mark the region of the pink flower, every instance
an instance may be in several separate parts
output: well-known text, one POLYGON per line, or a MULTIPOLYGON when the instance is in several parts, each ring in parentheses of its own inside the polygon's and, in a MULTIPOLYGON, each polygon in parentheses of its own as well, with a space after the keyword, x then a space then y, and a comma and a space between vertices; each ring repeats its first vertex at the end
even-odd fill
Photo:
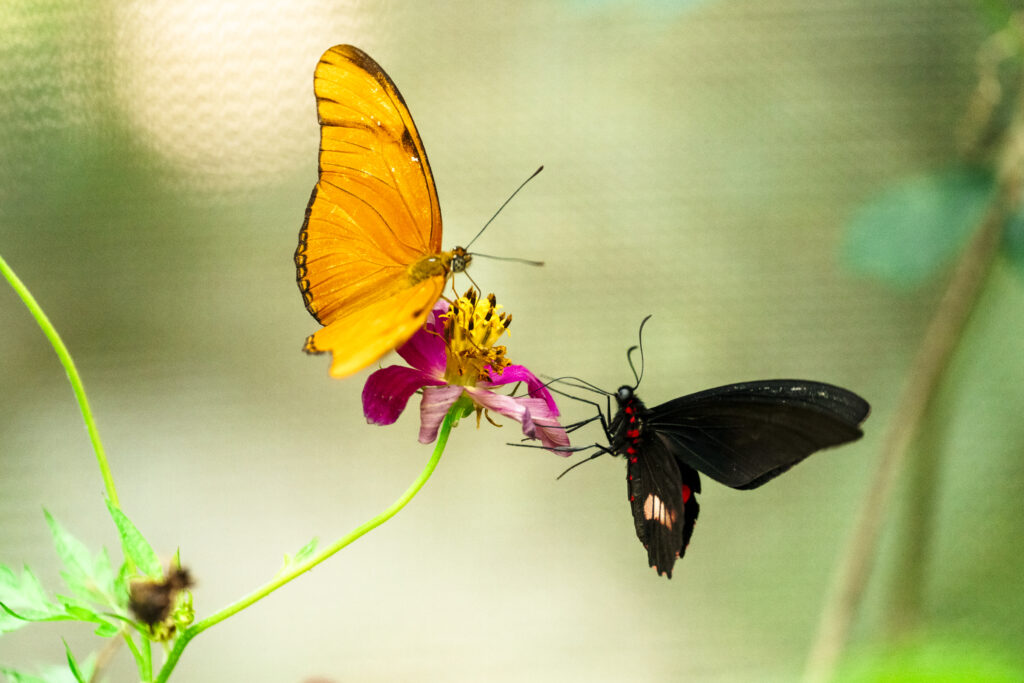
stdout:
MULTIPOLYGON (((425 325, 397 351, 411 367, 393 365, 374 372, 367 380, 362 393, 364 412, 368 422, 381 425, 393 424, 405 408, 409 399, 417 390, 422 389, 420 443, 434 442, 444 416, 459 397, 465 394, 475 403, 478 419, 483 412, 499 413, 520 423, 526 437, 539 440, 548 450, 569 446, 569 440, 564 428, 558 422, 559 411, 550 393, 536 376, 524 366, 511 364, 505 356, 505 346, 493 346, 510 324, 511 316, 504 313, 498 314, 494 294, 481 301, 474 290, 470 290, 451 307, 447 301, 439 299, 425 325), (528 395, 515 397, 493 391, 495 387, 523 382, 528 395)), ((570 453, 554 450, 562 456, 570 453)))

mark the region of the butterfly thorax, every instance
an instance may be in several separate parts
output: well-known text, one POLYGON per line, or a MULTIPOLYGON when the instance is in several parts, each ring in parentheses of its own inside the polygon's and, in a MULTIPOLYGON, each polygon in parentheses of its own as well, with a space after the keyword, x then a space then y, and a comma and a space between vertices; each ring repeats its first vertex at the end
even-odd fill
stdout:
POLYGON ((609 426, 609 441, 615 455, 619 455, 634 459, 639 451, 644 432, 644 418, 647 412, 646 406, 633 392, 633 388, 623 385, 616 393, 616 399, 619 409, 609 426))
POLYGON ((471 260, 471 256, 461 247, 457 247, 451 251, 428 255, 421 258, 409 265, 408 270, 410 281, 413 285, 430 278, 439 276, 446 278, 451 272, 463 272, 471 260))

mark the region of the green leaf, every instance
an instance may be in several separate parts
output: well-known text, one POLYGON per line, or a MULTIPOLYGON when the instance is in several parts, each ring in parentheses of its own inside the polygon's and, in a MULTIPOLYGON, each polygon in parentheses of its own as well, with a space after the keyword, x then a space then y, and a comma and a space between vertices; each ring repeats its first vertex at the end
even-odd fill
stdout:
POLYGON ((118 601, 114 594, 115 579, 106 550, 101 550, 94 559, 86 546, 67 531, 48 511, 43 510, 50 527, 57 553, 63 565, 61 576, 67 585, 79 598, 118 608, 118 601))
POLYGON ((318 537, 314 537, 298 551, 293 559, 295 563, 300 563, 306 560, 313 555, 314 555, 317 549, 319 540, 318 537))
POLYGON ((107 638, 115 636, 119 633, 120 629, 115 625, 108 623, 101 623, 94 631, 95 635, 107 638))
MULTIPOLYGON (((42 669, 39 675, 32 675, 7 667, 0 667, 0 672, 7 676, 9 683, 75 683, 77 679, 67 666, 50 665, 42 669)), ((91 677, 95 668, 95 654, 91 654, 79 667, 81 674, 91 677)))
POLYGON ((153 548, 137 528, 127 517, 120 508, 115 505, 109 499, 105 502, 121 538, 122 547, 125 557, 130 560, 141 573, 150 578, 159 579, 163 576, 163 571, 158 557, 153 548))
POLYGON ((77 604, 69 603, 65 605, 66 613, 75 620, 89 622, 103 622, 97 613, 87 607, 77 604))
POLYGON ((952 639, 947 635, 912 641, 899 646, 886 645, 883 649, 862 651, 846 659, 834 679, 834 683, 925 683, 970 681, 974 683, 1018 683, 1024 679, 1024 669, 1020 664, 1019 654, 1012 651, 1005 651, 992 643, 972 640, 969 636, 952 639))
POLYGON ((9 605, 28 607, 34 609, 46 610, 52 604, 46 594, 45 590, 29 568, 25 565, 20 580, 10 568, 0 564, 0 600, 9 605))
POLYGON ((65 640, 64 643, 68 665, 71 672, 79 683, 87 683, 87 678, 84 677, 77 664, 69 646, 65 640))
POLYGON ((1010 218, 1005 228, 1003 244, 1004 252, 1007 256, 1010 262, 1017 270, 1019 274, 1024 275, 1024 208, 1020 208, 1015 215, 1010 218))
POLYGON ((992 173, 985 169, 957 166, 939 172, 907 179, 884 191, 857 210, 848 225, 842 249, 843 261, 854 270, 902 287, 912 287, 922 284, 942 267, 950 262, 983 218, 992 199, 996 185, 992 173))
POLYGON ((122 565, 114 582, 114 591, 116 595, 124 605, 127 605, 131 578, 135 575, 135 571, 134 564, 126 560, 122 565))
POLYGON ((28 674, 6 667, 0 667, 0 673, 3 673, 8 679, 8 683, 49 683, 46 679, 28 674))
POLYGON ((55 616, 64 614, 63 606, 50 600, 42 586, 28 567, 24 567, 20 578, 8 567, 0 565, 0 633, 14 631, 30 622, 54 620, 55 616))
POLYGON ((292 567, 305 561, 315 554, 318 547, 319 537, 314 537, 301 548, 300 548, 294 556, 287 553, 284 556, 284 562, 281 570, 282 572, 292 567))
POLYGON ((1006 26, 1013 17, 1013 8, 1004 0, 977 0, 977 7, 978 13, 984 24, 987 30, 993 33, 1002 29, 1006 26))

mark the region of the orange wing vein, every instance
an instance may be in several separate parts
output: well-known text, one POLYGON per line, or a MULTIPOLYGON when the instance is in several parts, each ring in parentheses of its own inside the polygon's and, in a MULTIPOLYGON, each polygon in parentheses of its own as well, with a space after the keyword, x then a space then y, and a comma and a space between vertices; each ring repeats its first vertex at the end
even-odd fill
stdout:
POLYGON ((393 81, 373 59, 353 46, 341 45, 326 50, 314 72, 314 86, 321 132, 319 180, 310 197, 295 256, 298 284, 308 311, 325 327, 307 339, 305 350, 312 353, 333 352, 332 375, 340 378, 365 367, 408 339, 423 323, 442 291, 448 272, 449 254, 441 254, 441 217, 434 183, 424 147, 405 103, 393 81), (413 266, 435 255, 430 267, 413 266))

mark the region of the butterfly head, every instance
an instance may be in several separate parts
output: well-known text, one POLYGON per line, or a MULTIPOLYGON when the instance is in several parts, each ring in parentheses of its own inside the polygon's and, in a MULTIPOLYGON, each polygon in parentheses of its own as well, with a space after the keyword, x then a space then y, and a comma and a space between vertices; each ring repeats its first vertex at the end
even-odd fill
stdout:
POLYGON ((472 254, 468 253, 465 248, 458 246, 452 249, 450 265, 451 272, 456 273, 464 272, 472 260, 472 254))
POLYGON ((622 385, 616 392, 615 397, 619 406, 622 407, 633 401, 635 398, 635 388, 627 385, 622 385))

